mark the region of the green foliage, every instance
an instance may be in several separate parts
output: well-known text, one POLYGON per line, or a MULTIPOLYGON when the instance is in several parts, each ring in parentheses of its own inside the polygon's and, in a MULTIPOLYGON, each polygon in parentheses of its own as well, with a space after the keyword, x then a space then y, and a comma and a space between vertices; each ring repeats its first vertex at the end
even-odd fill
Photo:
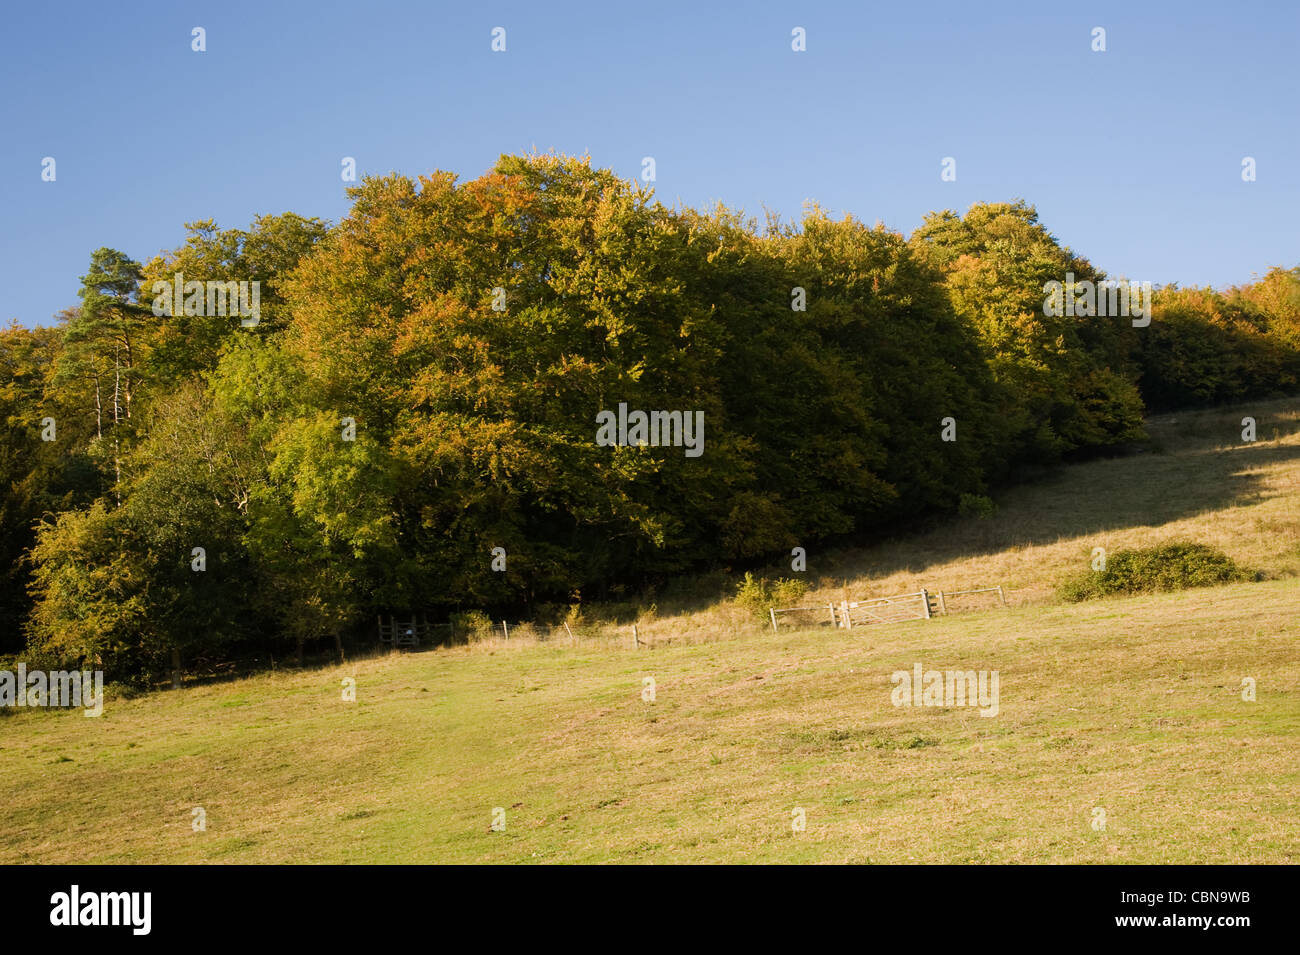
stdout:
POLYGON ((769 608, 776 607, 786 608, 798 605, 808 591, 808 586, 803 580, 782 578, 770 583, 766 578, 756 578, 748 571, 737 587, 736 595, 734 599, 736 604, 757 617, 764 618, 768 616, 769 608))
POLYGON ((1129 317, 1052 317, 1044 314, 1044 285, 1073 274, 1077 281, 1100 281, 1106 276, 1060 243, 1039 223, 1036 210, 1022 201, 1011 203, 976 203, 963 218, 950 211, 929 215, 911 239, 914 248, 945 273, 945 287, 958 314, 976 331, 997 387, 991 396, 1012 447, 1008 463, 1019 460, 1048 461, 1073 452, 1124 444, 1144 437, 1141 423, 1143 404, 1137 387, 1138 370, 1134 355, 1138 343, 1129 317))
POLYGON ((37 602, 29 624, 32 649, 79 664, 94 659, 126 673, 157 672, 167 665, 172 650, 213 654, 242 633, 254 579, 248 575, 239 503, 247 499, 233 457, 239 450, 229 439, 227 424, 209 409, 201 389, 190 383, 154 407, 147 439, 127 458, 129 479, 123 505, 110 509, 100 500, 84 510, 67 511, 39 528, 33 554, 35 570, 31 587, 37 602), (194 548, 203 548, 203 570, 194 569, 194 548))
POLYGON ((767 580, 755 578, 752 573, 747 572, 737 588, 735 603, 755 616, 762 616, 767 614, 772 599, 767 580))
POLYGON ((1300 270, 1272 269, 1260 283, 1221 293, 1209 288, 1161 289, 1156 293, 1151 326, 1145 330, 1140 353, 1143 395, 1152 410, 1159 411, 1291 394, 1300 386, 1300 270))
POLYGON ((149 315, 152 330, 149 368, 155 379, 173 380, 213 368, 224 346, 241 339, 263 339, 283 329, 289 322, 284 289, 300 260, 324 237, 327 227, 323 221, 289 214, 258 216, 248 229, 219 229, 211 219, 186 224, 187 236, 183 246, 149 261, 142 268, 143 299, 152 311, 154 282, 172 283, 179 272, 186 281, 259 281, 260 315, 258 325, 244 329, 239 318, 228 315, 149 315))
POLYGON ((809 589, 807 584, 804 580, 795 578, 781 578, 774 582, 772 589, 772 595, 775 605, 779 607, 790 607, 798 605, 806 595, 809 589))
POLYGON ((968 494, 963 493, 960 497, 958 511, 961 516, 973 516, 979 519, 991 518, 997 512, 997 507, 994 501, 988 496, 968 494))
POLYGON ((101 490, 100 475, 88 448, 94 436, 93 420, 77 416, 77 410, 87 396, 76 381, 60 387, 55 378, 62 345, 62 331, 57 328, 24 329, 15 324, 0 330, 0 653, 22 649, 22 632, 31 608, 29 592, 32 564, 23 558, 35 542, 35 525, 59 512, 88 504, 101 490), (44 440, 46 418, 51 419, 53 441, 44 440))
POLYGON ((452 614, 450 618, 454 631, 456 640, 468 643, 480 642, 491 638, 499 632, 498 627, 485 612, 477 610, 470 610, 452 614))
POLYGON ((147 626, 146 580, 121 545, 128 533, 120 514, 97 502, 85 511, 70 511, 41 526, 32 554, 35 565, 33 588, 37 598, 29 625, 33 651, 75 668, 90 664, 124 665, 129 670, 141 665, 130 635, 147 626))
POLYGON ((1175 541, 1144 549, 1122 550, 1108 555, 1104 570, 1087 572, 1065 581, 1059 589, 1060 596, 1067 601, 1076 602, 1088 599, 1121 594, 1126 595, 1168 591, 1257 579, 1257 575, 1241 568, 1230 558, 1215 548, 1194 542, 1175 541))
POLYGON ((412 604, 521 603, 679 572, 711 560, 755 558, 797 543, 889 523, 919 507, 943 506, 953 490, 978 491, 999 443, 992 408, 980 393, 989 378, 972 337, 953 314, 932 272, 897 235, 811 210, 799 230, 760 235, 733 213, 666 210, 642 190, 575 159, 505 156, 492 173, 462 186, 443 173, 414 183, 399 176, 367 180, 353 192, 354 210, 299 268, 289 290, 295 323, 286 346, 309 376, 305 392, 322 412, 354 415, 384 449, 397 492, 392 501, 395 581, 412 604), (704 414, 706 451, 687 458, 681 448, 599 447, 594 440, 595 414, 625 402, 630 409, 680 409, 704 414), (932 431, 903 423, 960 415, 968 440, 943 446, 932 431), (509 551, 511 573, 494 574, 482 556, 493 545, 509 551), (792 313, 789 294, 797 286, 807 291, 807 313, 792 313), (505 291, 506 312, 492 310, 494 287, 505 291))

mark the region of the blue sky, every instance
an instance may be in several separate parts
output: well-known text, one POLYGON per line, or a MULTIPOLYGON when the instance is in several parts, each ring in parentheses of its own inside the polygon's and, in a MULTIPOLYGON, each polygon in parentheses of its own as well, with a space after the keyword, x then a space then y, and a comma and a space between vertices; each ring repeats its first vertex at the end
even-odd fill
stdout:
POLYGON ((721 201, 761 217, 763 206, 796 218, 806 200, 908 233, 930 210, 1024 197, 1062 241, 1113 275, 1162 283, 1231 285, 1276 265, 1300 265, 1299 3, 759 3, 728 12, 704 3, 223 2, 22 4, 5 9, 0 34, 0 191, 0 320, 42 325, 71 304, 93 249, 110 245, 142 261, 182 242, 184 222, 213 217, 222 227, 246 226, 255 214, 289 211, 336 220, 347 211, 339 161, 353 155, 361 174, 449 169, 468 179, 485 172, 501 153, 534 150, 583 154, 631 179, 654 156, 659 199, 699 206, 721 201), (957 181, 940 181, 941 159, 957 159, 957 181), (1091 51, 1091 30, 1107 29, 1107 52, 1091 51), (1257 159, 1257 182, 1240 179, 1244 156, 1257 159), (207 29, 207 51, 190 50, 194 26, 207 29), (791 51, 791 29, 807 31, 807 52, 791 51), (41 181, 41 160, 56 158, 57 181, 41 181), (489 48, 496 25, 506 28, 506 53, 489 48))

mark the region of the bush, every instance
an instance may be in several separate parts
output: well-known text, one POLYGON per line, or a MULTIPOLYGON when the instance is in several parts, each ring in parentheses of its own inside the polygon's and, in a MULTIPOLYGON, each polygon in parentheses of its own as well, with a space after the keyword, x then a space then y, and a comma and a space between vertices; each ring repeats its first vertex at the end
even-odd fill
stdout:
POLYGON ((779 607, 791 607, 800 605, 808 590, 808 586, 805 581, 797 579, 779 579, 774 584, 771 592, 773 597, 773 605, 779 607))
POLYGON ((1087 572, 1064 582, 1059 589, 1061 598, 1073 602, 1111 595, 1162 592, 1248 580, 1258 579, 1258 574, 1241 568, 1224 553, 1207 545, 1184 541, 1175 541, 1149 548, 1118 551, 1108 557, 1104 570, 1087 572))
POLYGON ((756 579, 752 573, 747 572, 737 588, 735 603, 742 608, 756 615, 765 614, 770 604, 770 597, 765 579, 756 579))
POLYGON ((481 641, 494 635, 495 624, 485 612, 477 610, 472 610, 450 615, 455 635, 469 643, 481 641))
POLYGON ((964 493, 960 495, 958 512, 962 516, 973 516, 979 519, 991 518, 997 509, 995 503, 987 496, 964 493))
POLYGON ((758 617, 766 617, 770 607, 788 607, 798 605, 808 591, 806 582, 796 579, 779 579, 771 583, 765 578, 757 579, 748 571, 738 587, 734 603, 758 617))

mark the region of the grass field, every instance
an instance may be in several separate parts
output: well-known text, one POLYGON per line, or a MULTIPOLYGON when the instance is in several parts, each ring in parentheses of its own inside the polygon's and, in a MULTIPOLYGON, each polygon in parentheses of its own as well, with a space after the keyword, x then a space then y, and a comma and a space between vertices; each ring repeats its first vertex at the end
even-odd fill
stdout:
POLYGON ((741 625, 727 607, 656 620, 649 649, 597 640, 574 645, 526 640, 364 659, 333 668, 283 672, 126 699, 110 696, 98 720, 74 712, 21 710, 0 718, 0 862, 1098 862, 1295 863, 1300 856, 1300 401, 1151 421, 1154 451, 1076 466, 1005 496, 996 516, 839 558, 868 578, 844 574, 854 593, 1003 583, 1017 591, 1013 605, 887 627, 773 633, 741 625), (1055 580, 1086 565, 1091 546, 1140 546, 1181 535, 1213 544, 1271 578, 1262 582, 1066 605, 1051 596, 1055 580), (999 671, 999 713, 983 718, 976 707, 895 707, 890 674, 927 668, 999 671), (1260 442, 1238 443, 1242 414, 1258 417, 1260 442), (206 811, 206 832, 190 828, 195 806, 206 811), (343 679, 356 679, 356 702, 342 700, 343 679), (1246 677, 1256 681, 1256 700, 1241 699, 1246 677), (491 830, 496 807, 506 810, 504 830, 491 830), (806 830, 791 830, 795 809, 803 809, 806 830), (654 701, 641 697, 646 677, 654 679, 654 701), (700 638, 711 612, 717 632, 700 638))

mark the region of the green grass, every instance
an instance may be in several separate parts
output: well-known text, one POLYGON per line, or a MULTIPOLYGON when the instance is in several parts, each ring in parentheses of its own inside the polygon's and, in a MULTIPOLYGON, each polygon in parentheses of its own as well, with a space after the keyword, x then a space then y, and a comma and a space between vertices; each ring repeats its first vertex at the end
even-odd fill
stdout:
POLYGON ((2 862, 706 862, 1300 862, 1300 825, 1293 802, 1300 785, 1300 664, 1294 649, 1300 632, 1300 582, 1288 580, 1066 606, 997 610, 867 630, 755 636, 746 640, 638 651, 531 646, 499 651, 463 650, 379 657, 331 670, 286 674, 110 702, 99 720, 71 712, 22 712, 0 721, 2 862), (925 667, 1000 670, 1000 713, 984 719, 973 708, 894 708, 890 672, 925 667), (342 677, 357 679, 357 703, 341 700, 342 677), (207 811, 207 832, 189 827, 195 805, 207 811), (1241 700, 1241 680, 1257 680, 1256 702, 1241 700), (494 806, 506 809, 506 830, 490 831, 494 806), (806 812, 806 832, 790 831, 795 806, 806 812), (645 675, 657 681, 653 704, 640 697, 645 675), (1095 806, 1107 811, 1105 832, 1090 828, 1095 806))
POLYGON ((1294 863, 1300 861, 1300 653, 1300 548, 1300 443, 1293 403, 1259 412, 1261 437, 1278 420, 1277 436, 1244 449, 1219 440, 1234 411, 1187 416, 1179 431, 1153 421, 1163 452, 1079 465, 998 501, 997 513, 856 558, 886 576, 856 579, 887 594, 906 577, 927 586, 1018 581, 1032 592, 1011 606, 892 626, 776 634, 703 611, 689 627, 669 615, 644 625, 652 646, 634 651, 629 642, 547 643, 533 639, 365 659, 329 669, 284 672, 127 698, 110 695, 99 720, 73 712, 23 710, 0 716, 0 862, 947 862, 1294 863), (1087 566, 1089 546, 1140 547, 1175 538, 1205 541, 1273 579, 1064 605, 1051 596, 1062 573, 1087 566), (890 674, 919 662, 929 669, 998 670, 1001 711, 989 719, 969 707, 894 707, 890 674), (207 832, 191 831, 192 808, 206 810, 207 832), (357 702, 342 700, 343 678, 356 678, 357 702), (795 807, 806 812, 807 831, 790 830, 795 807), (493 808, 506 810, 505 831, 491 831, 493 808), (1256 701, 1241 699, 1245 677, 1256 680, 1256 701), (655 679, 655 702, 642 700, 643 678, 655 679), (1106 812, 1105 831, 1091 828, 1096 808, 1106 812))

